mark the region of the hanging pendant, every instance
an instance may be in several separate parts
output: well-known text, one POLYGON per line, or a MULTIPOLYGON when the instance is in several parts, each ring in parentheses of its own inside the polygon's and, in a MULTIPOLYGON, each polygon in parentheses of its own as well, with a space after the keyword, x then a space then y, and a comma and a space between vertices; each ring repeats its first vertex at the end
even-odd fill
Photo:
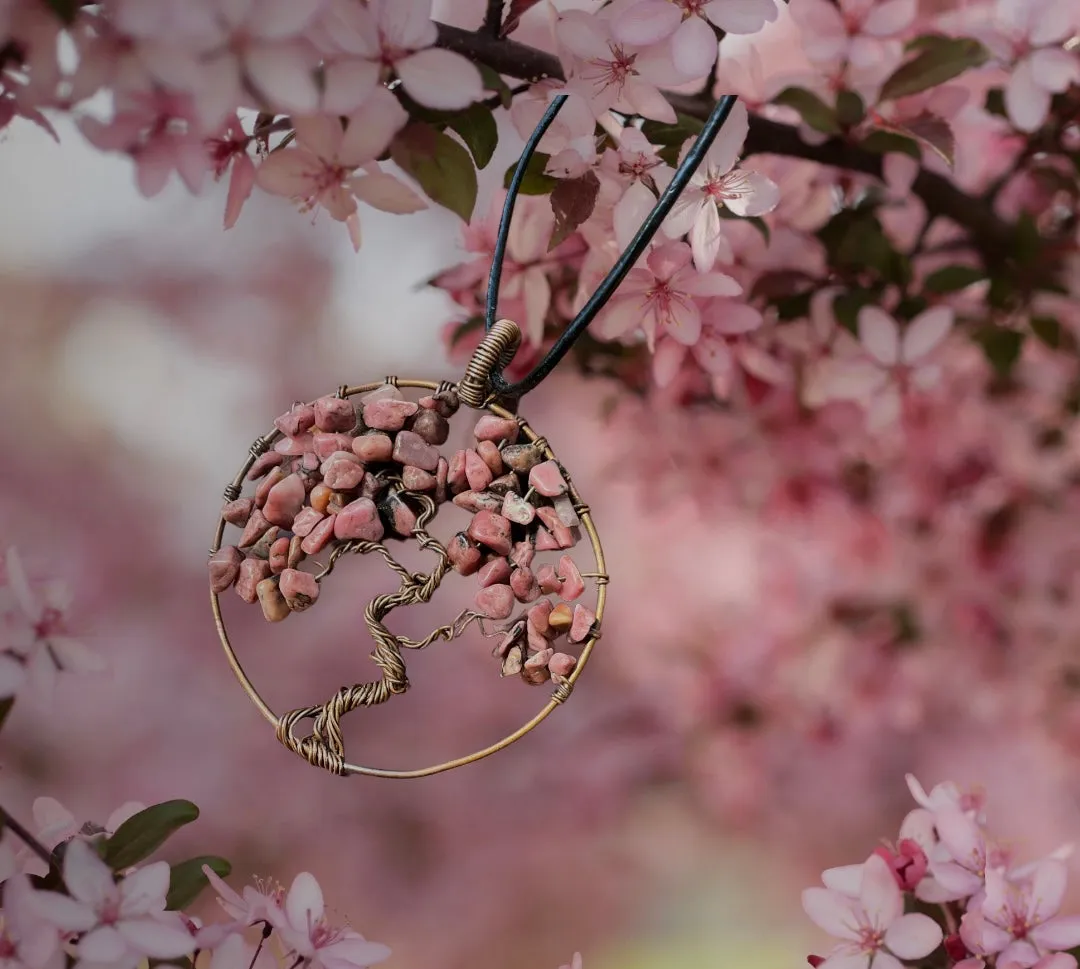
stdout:
POLYGON ((489 375, 511 359, 521 336, 515 324, 500 320, 477 350, 459 385, 388 377, 382 382, 340 387, 336 394, 294 406, 251 446, 247 460, 227 489, 209 560, 212 611, 228 661, 247 695, 273 727, 280 742, 313 764, 335 773, 417 778, 474 762, 507 746, 533 729, 569 696, 599 636, 608 583, 601 544, 588 509, 545 438, 488 395, 489 375), (356 765, 346 759, 340 721, 352 710, 385 702, 409 688, 404 652, 456 639, 475 623, 494 643, 493 657, 500 674, 537 685, 555 684, 545 707, 512 734, 475 753, 421 769, 393 770, 356 765), (371 599, 363 616, 375 646, 371 656, 382 677, 342 688, 323 704, 298 708, 279 716, 264 701, 246 673, 227 632, 219 597, 231 589, 271 622, 303 622, 293 616, 317 607, 339 559, 346 554, 378 554, 400 579, 398 591, 371 599), (395 608, 432 601, 443 581, 466 576, 478 585, 473 606, 418 641, 393 634, 383 622, 395 608), (427 529, 447 501, 474 513, 469 526, 443 546, 427 529), (461 403, 485 412, 474 424, 472 448, 441 452, 461 403), (412 573, 394 558, 393 543, 412 541, 433 557, 430 573, 412 573), (584 536, 592 547, 592 565, 584 572, 570 552, 584 536), (309 734, 299 732, 304 722, 312 721, 309 734))

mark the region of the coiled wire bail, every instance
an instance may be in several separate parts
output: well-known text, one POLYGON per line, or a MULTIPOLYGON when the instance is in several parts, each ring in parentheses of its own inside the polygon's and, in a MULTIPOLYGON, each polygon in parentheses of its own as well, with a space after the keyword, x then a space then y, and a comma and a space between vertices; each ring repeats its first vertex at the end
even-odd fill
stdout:
POLYGON ((458 396, 463 403, 472 408, 479 409, 492 399, 491 378, 496 366, 501 373, 513 359, 521 340, 521 331, 515 322, 502 318, 493 325, 475 351, 458 386, 458 396))

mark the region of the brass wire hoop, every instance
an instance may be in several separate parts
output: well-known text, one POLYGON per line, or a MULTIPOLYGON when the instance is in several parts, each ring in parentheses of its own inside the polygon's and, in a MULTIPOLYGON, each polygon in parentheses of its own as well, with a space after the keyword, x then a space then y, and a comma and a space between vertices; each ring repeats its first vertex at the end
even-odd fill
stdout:
MULTIPOLYGON (((219 595, 211 590, 211 606, 217 630, 230 667, 250 700, 274 729, 280 742, 313 764, 338 775, 360 775, 393 778, 414 778, 432 775, 478 761, 509 746, 531 731, 568 699, 599 638, 606 601, 607 574, 603 549, 589 509, 560 463, 576 513, 592 547, 596 571, 581 574, 594 580, 596 587, 595 621, 570 675, 560 679, 543 708, 517 730, 482 750, 428 767, 403 771, 358 765, 346 760, 340 728, 340 717, 355 708, 377 704, 408 689, 400 647, 426 645, 438 638, 453 639, 460 621, 439 629, 420 645, 398 638, 381 626, 386 635, 378 636, 372 657, 384 672, 384 679, 342 688, 324 704, 300 708, 279 716, 268 705, 250 679, 232 645, 221 610, 219 595), (313 720, 312 734, 298 738, 293 729, 303 720, 313 720), (453 635, 441 635, 442 630, 454 630, 453 635)), ((547 460, 558 460, 546 439, 535 432, 524 419, 498 404, 486 391, 486 373, 494 363, 513 355, 519 336, 516 325, 510 324, 490 333, 476 353, 459 388, 450 383, 387 377, 382 381, 338 388, 337 396, 345 398, 375 390, 384 384, 435 392, 456 389, 464 402, 480 399, 481 403, 469 405, 517 422, 526 440, 539 448, 547 460)), ((319 579, 328 573, 339 556, 346 552, 380 551, 403 580, 399 593, 375 598, 364 615, 374 636, 370 615, 381 600, 394 600, 376 619, 400 604, 428 601, 447 570, 444 549, 439 564, 429 576, 411 574, 399 567, 379 543, 341 542, 335 548, 319 579), (422 591, 417 584, 418 578, 427 580, 422 591)), ((283 435, 276 429, 255 440, 242 467, 223 493, 227 502, 238 497, 250 466, 283 435)), ((436 512, 434 502, 427 498, 414 535, 422 548, 443 547, 423 531, 436 512)), ((219 517, 210 554, 220 550, 227 522, 219 517)))

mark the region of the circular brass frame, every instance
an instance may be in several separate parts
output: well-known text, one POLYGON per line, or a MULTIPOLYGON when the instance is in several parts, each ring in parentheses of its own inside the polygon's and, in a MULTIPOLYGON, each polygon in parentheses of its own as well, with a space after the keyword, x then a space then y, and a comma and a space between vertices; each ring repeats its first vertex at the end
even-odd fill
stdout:
MULTIPOLYGON (((307 759, 338 774, 398 778, 417 778, 436 774, 480 760, 505 748, 530 732, 569 697, 588 660, 599 637, 605 607, 608 578, 602 546, 588 507, 582 500, 571 479, 563 470, 570 495, 592 548, 595 559, 595 572, 582 574, 593 578, 596 584, 597 605, 593 634, 583 644, 576 669, 556 686, 545 706, 530 720, 508 736, 477 752, 420 769, 396 770, 368 767, 345 761, 343 755, 307 759)), ((264 718, 273 726, 280 737, 284 721, 266 703, 245 671, 231 643, 221 610, 219 595, 211 591, 211 606, 217 630, 229 664, 243 689, 264 718)), ((388 377, 383 381, 342 388, 337 392, 342 398, 367 393, 387 383, 403 388, 422 389, 432 391, 455 389, 453 384, 388 377)), ((257 458, 274 444, 282 435, 275 429, 254 442, 246 461, 225 491, 226 501, 239 495, 247 473, 257 458)), ((539 443, 546 459, 557 460, 546 439, 537 434, 525 420, 491 400, 485 400, 480 408, 500 417, 516 420, 529 443, 539 443)), ((211 554, 220 549, 227 522, 220 518, 214 536, 211 554)))

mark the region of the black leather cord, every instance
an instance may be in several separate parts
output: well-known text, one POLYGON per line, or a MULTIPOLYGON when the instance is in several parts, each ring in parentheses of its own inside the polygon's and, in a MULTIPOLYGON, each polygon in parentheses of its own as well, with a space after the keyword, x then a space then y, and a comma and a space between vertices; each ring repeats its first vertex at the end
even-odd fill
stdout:
MULTIPOLYGON (((602 309, 645 250, 680 196, 725 122, 737 100, 734 95, 725 95, 717 103, 690 150, 629 245, 574 319, 543 358, 527 376, 515 383, 508 383, 501 371, 492 372, 491 388, 499 397, 516 398, 533 389, 553 370, 602 309)), ((486 300, 485 330, 489 331, 497 320, 498 294, 511 219, 524 175, 539 142, 566 100, 567 95, 559 95, 552 102, 528 140, 516 167, 507 193, 496 240, 486 300)))

